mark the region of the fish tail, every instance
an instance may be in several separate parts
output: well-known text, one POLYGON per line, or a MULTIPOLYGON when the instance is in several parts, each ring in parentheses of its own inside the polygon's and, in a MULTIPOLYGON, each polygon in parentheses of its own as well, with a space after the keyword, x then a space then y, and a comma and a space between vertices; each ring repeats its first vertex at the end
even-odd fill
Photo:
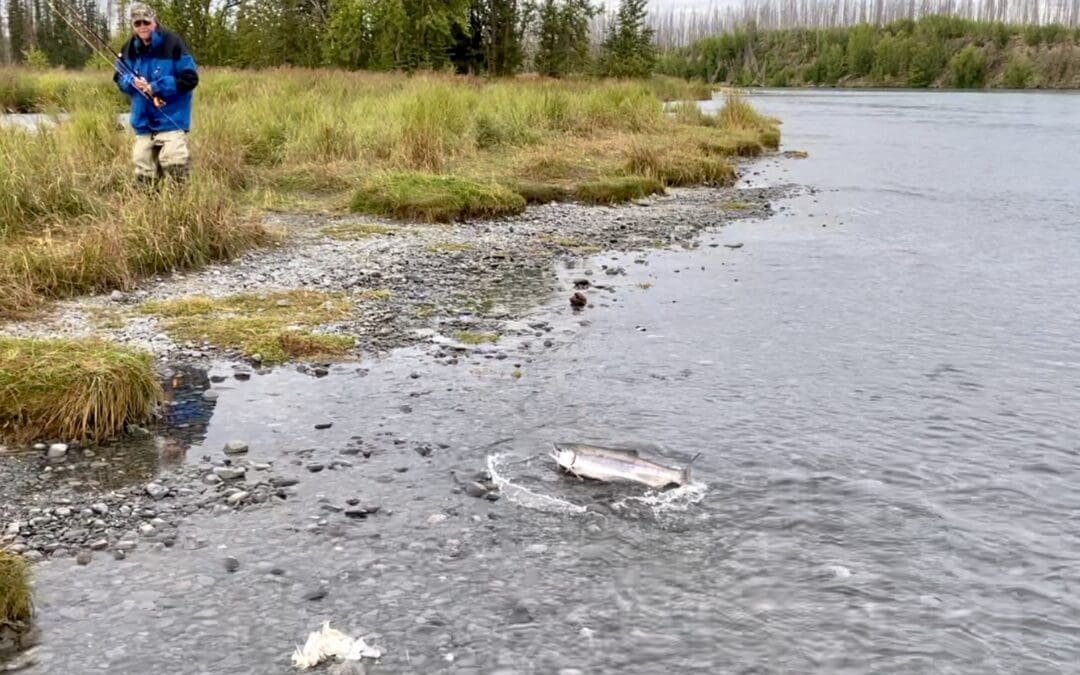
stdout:
POLYGON ((681 470, 681 485, 687 485, 691 483, 691 470, 689 465, 681 470))

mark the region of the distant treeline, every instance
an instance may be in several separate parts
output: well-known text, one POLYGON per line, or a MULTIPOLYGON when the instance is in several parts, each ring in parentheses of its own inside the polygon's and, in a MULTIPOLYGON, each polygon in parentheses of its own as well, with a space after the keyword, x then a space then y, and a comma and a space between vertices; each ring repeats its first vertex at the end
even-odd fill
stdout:
POLYGON ((953 16, 931 15, 916 20, 904 19, 877 25, 868 22, 846 27, 761 30, 752 23, 725 33, 698 40, 689 46, 667 50, 658 60, 659 73, 741 86, 852 86, 998 88, 1080 88, 1080 29, 1059 24, 1019 25, 993 21, 976 21, 953 16))
MULTIPOLYGON (((1071 27, 1080 27, 1080 0, 744 0, 738 4, 693 8, 654 7, 649 17, 649 24, 655 29, 657 42, 661 49, 686 46, 702 38, 720 35, 751 24, 761 31, 800 28, 827 28, 848 27, 866 23, 878 26, 903 19, 916 20, 929 16, 940 15, 991 23, 1034 25, 1060 24, 1071 27)), ((596 22, 602 26, 604 16, 596 22)))
MULTIPOLYGON (((598 41, 594 33, 601 6, 591 0, 150 0, 163 26, 182 34, 199 64, 245 68, 292 66, 377 70, 452 70, 460 73, 502 75, 531 71, 555 77, 572 74, 647 76, 653 71, 656 55, 654 32, 647 24, 647 0, 621 0, 616 11, 605 15, 605 30, 598 41)), ((130 36, 123 0, 1 0, 0 62, 79 68, 92 60, 90 51, 52 9, 80 18, 118 45, 130 36)))

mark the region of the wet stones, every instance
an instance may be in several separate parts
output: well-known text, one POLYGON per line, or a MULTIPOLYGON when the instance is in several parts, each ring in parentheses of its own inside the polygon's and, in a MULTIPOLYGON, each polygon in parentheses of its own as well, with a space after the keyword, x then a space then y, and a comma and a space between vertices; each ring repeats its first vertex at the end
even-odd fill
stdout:
POLYGON ((47 458, 50 459, 60 459, 66 457, 68 450, 68 445, 63 443, 54 443, 48 447, 47 458))
POLYGON ((89 551, 80 551, 76 556, 76 563, 81 566, 89 565, 92 560, 92 553, 89 551))
POLYGON ((145 488, 146 494, 155 500, 159 500, 165 497, 168 493, 168 489, 155 482, 151 482, 145 488))
POLYGON ((231 573, 235 573, 240 567, 240 563, 238 559, 234 557, 230 556, 224 559, 224 567, 227 572, 231 573))
POLYGON ((313 426, 317 430, 323 430, 331 428, 334 424, 331 422, 324 423, 318 423, 313 426))
POLYGON ((587 297, 583 293, 579 292, 575 292, 570 298, 570 303, 571 307, 576 309, 580 309, 586 306, 587 302, 587 297))
POLYGON ((269 482, 271 486, 280 488, 283 487, 288 487, 296 485, 300 482, 298 479, 291 477, 272 477, 269 482))

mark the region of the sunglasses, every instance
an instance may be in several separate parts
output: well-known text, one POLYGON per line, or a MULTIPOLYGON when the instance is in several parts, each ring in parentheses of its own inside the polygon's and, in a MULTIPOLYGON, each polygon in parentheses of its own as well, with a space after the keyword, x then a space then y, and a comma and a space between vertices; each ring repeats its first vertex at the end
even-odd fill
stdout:
POLYGON ((133 26, 138 27, 151 25, 152 22, 147 20, 136 20, 133 22, 133 26))

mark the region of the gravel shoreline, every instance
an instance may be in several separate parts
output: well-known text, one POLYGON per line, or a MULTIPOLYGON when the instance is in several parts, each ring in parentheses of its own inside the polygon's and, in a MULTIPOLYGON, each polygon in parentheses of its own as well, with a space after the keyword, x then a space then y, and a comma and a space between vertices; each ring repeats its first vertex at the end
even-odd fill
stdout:
POLYGON ((531 207, 522 215, 509 218, 444 225, 419 225, 369 217, 273 214, 266 218, 267 225, 285 231, 284 244, 250 252, 231 262, 213 265, 199 271, 149 279, 131 293, 116 292, 58 302, 44 317, 4 326, 3 333, 19 336, 103 336, 150 350, 159 361, 207 364, 217 360, 242 358, 238 353, 206 343, 172 341, 157 318, 133 311, 139 302, 197 295, 220 297, 234 294, 299 289, 346 293, 356 299, 357 308, 350 319, 324 326, 320 331, 355 336, 354 357, 439 338, 460 330, 500 332, 553 291, 556 260, 595 253, 691 244, 697 232, 738 219, 767 217, 773 210, 772 203, 794 188, 765 188, 670 188, 667 194, 616 207, 558 203, 531 207), (324 233, 327 228, 347 228, 351 225, 377 225, 393 231, 345 241, 324 233), (389 291, 389 298, 372 301, 360 297, 363 291, 389 291))
MULTIPOLYGON (((518 217, 450 225, 405 224, 359 216, 271 215, 266 221, 288 233, 282 245, 250 252, 237 260, 190 273, 149 280, 136 290, 59 302, 44 318, 6 326, 7 334, 28 336, 99 335, 151 350, 165 378, 179 365, 205 367, 215 362, 239 360, 239 354, 207 344, 176 342, 165 335, 155 318, 132 311, 138 302, 199 294, 215 297, 244 292, 303 289, 353 294, 379 289, 389 290, 389 298, 372 304, 359 300, 352 318, 323 327, 323 331, 356 336, 355 357, 409 345, 426 344, 438 364, 453 365, 464 352, 493 354, 494 344, 466 345, 452 337, 459 331, 543 337, 551 326, 527 324, 520 319, 549 298, 555 289, 557 261, 593 253, 694 245, 698 232, 738 219, 767 217, 774 212, 772 203, 796 189, 787 186, 766 188, 677 188, 663 195, 617 207, 593 207, 569 202, 532 207, 518 217), (374 223, 393 229, 392 233, 345 240, 328 237, 325 228, 374 223)), ((288 498, 297 479, 277 474, 273 465, 248 463, 242 455, 222 453, 199 462, 154 469, 143 479, 115 489, 66 477, 78 467, 110 471, 110 455, 94 460, 94 451, 73 446, 64 456, 49 459, 47 447, 38 446, 32 461, 0 461, 0 498, 0 542, 33 560, 77 555, 80 563, 108 552, 120 558, 141 542, 162 547, 172 547, 184 519, 202 509, 227 510, 269 507, 288 498)), ((577 280, 578 301, 591 302, 598 290, 609 290, 601 278, 577 280)), ((319 377, 319 363, 292 366, 319 377)), ((114 465, 124 463, 123 451, 113 450, 114 465)), ((244 363, 235 366, 237 379, 246 378, 244 363)), ((606 275, 620 275, 621 268, 608 266, 606 275)))

